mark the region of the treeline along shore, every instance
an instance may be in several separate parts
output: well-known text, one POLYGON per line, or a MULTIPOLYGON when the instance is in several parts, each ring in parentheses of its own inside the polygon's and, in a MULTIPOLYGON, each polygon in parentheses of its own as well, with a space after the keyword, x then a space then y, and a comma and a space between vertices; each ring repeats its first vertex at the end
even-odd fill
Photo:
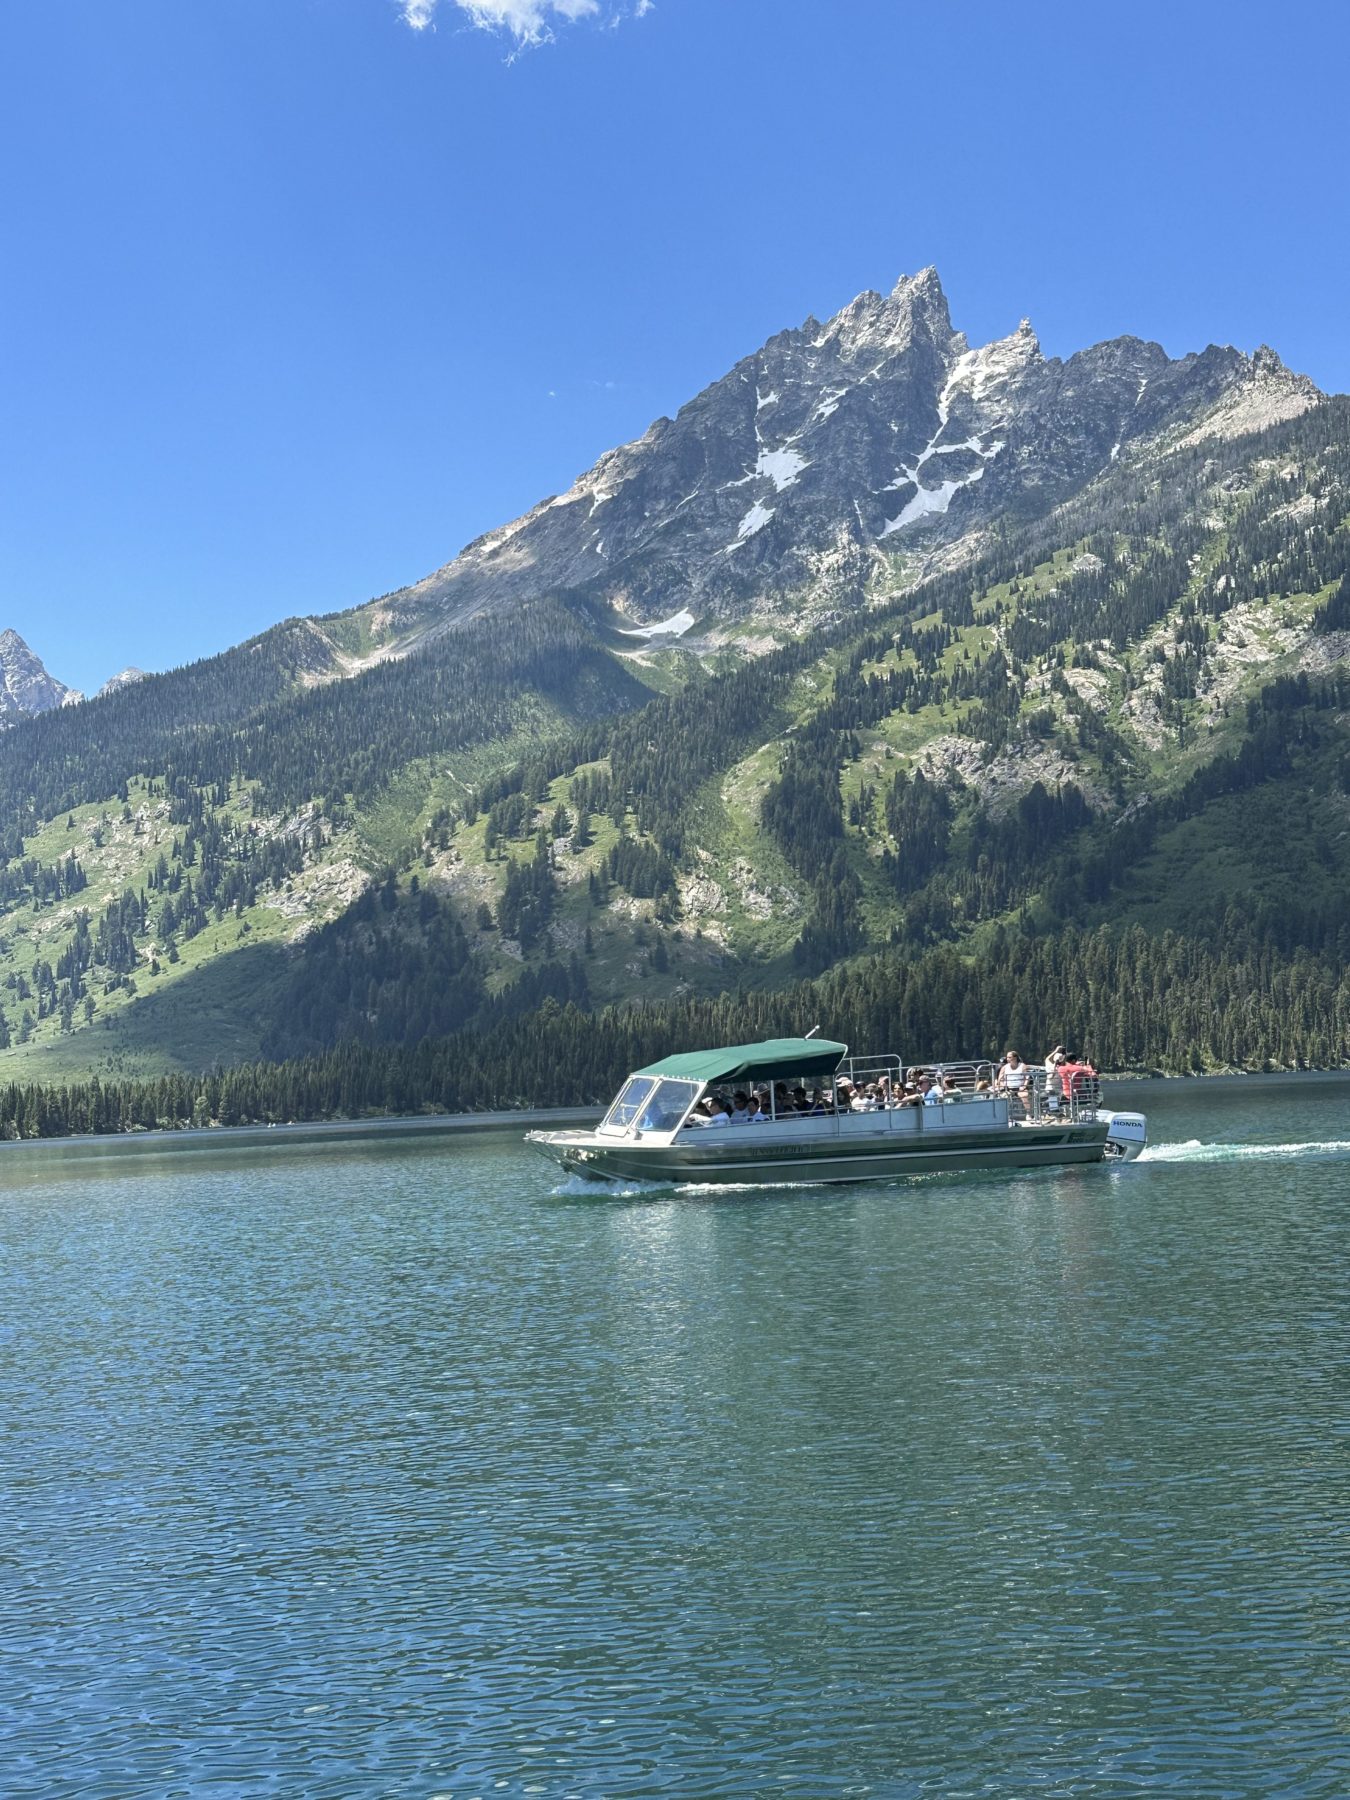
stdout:
POLYGON ((671 1051, 806 1031, 815 1025, 861 1052, 895 1051, 908 1060, 993 1057, 1009 1046, 1036 1060, 1056 1041, 1087 1054, 1106 1072, 1154 1070, 1181 1075, 1224 1069, 1341 1068, 1350 1065, 1350 976, 1343 960, 1250 949, 1232 954, 1177 936, 1106 928, 1038 938, 1000 932, 982 957, 972 960, 944 946, 919 955, 897 950, 866 957, 787 989, 614 1007, 595 1013, 555 1002, 480 1032, 463 1032, 394 1048, 349 1042, 310 1057, 149 1079, 49 1085, 12 1083, 0 1089, 0 1136, 25 1139, 148 1130, 603 1103, 629 1071, 671 1051))

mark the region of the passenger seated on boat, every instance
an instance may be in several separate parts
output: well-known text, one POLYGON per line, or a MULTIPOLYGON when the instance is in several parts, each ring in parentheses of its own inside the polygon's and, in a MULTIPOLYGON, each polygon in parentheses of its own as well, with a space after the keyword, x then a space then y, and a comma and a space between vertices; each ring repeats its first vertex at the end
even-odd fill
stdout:
POLYGON ((743 1091, 736 1091, 733 1097, 733 1104, 730 1114, 730 1123, 737 1124, 748 1122, 749 1116, 749 1096, 743 1091))
POLYGON ((725 1100, 719 1097, 713 1097, 710 1103, 711 1110, 707 1122, 710 1127, 727 1126, 731 1123, 730 1108, 725 1100))
POLYGON ((868 1084, 855 1101, 854 1110, 865 1112, 872 1112, 879 1109, 879 1103, 875 1084, 868 1084))
POLYGON ((791 1103, 794 1113, 801 1115, 808 1114, 811 1110, 811 1104, 804 1086, 798 1086, 791 1091, 791 1103))
POLYGON ((931 1076, 925 1074, 920 1076, 918 1085, 923 1106, 941 1106, 943 1102, 943 1090, 931 1076))
POLYGON ((807 1110, 811 1116, 823 1116, 827 1110, 827 1095, 819 1089, 814 1089, 811 1093, 807 1110))
POLYGON ((959 1101, 962 1097, 962 1093, 954 1076, 944 1073, 941 1084, 943 1101, 959 1101))
POLYGON ((1016 1050, 1009 1050, 1001 1063, 996 1082, 997 1089, 1008 1096, 1010 1107, 1010 1117, 1018 1114, 1025 1115, 1025 1095, 1029 1081, 1030 1072, 1016 1050))
POLYGON ((747 1101, 747 1123, 768 1122, 768 1112, 762 1108, 760 1094, 752 1092, 747 1101))

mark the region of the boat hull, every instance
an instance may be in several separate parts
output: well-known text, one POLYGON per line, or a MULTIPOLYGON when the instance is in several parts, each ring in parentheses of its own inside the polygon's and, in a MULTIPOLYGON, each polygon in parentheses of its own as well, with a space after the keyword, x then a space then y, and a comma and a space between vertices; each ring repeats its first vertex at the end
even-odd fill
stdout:
POLYGON ((760 1128, 734 1128, 737 1142, 727 1143, 727 1131, 712 1134, 717 1141, 688 1141, 694 1134, 684 1134, 678 1143, 609 1142, 591 1132, 531 1132, 528 1139, 570 1173, 599 1181, 637 1181, 668 1185, 810 1185, 882 1181, 935 1172, 1055 1166, 1101 1162, 1106 1154, 1107 1126, 1104 1122, 1007 1127, 967 1132, 956 1130, 909 1135, 880 1131, 869 1138, 822 1137, 801 1143, 757 1141, 760 1128))

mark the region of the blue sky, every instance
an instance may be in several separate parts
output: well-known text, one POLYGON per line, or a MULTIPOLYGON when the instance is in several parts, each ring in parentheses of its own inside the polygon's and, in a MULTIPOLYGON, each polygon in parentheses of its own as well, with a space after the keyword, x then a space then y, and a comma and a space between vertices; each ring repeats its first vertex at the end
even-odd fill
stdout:
POLYGON ((0 612, 64 680, 89 689, 127 662, 160 669, 221 648, 287 615, 351 606, 438 567, 469 539, 565 486, 605 448, 638 434, 776 331, 931 262, 940 269, 956 323, 977 343, 1031 317, 1049 354, 1129 331, 1181 352, 1212 342, 1269 343, 1328 390, 1350 389, 1350 140, 1343 120, 1350 5, 1209 3, 913 4, 903 0, 187 0, 17 0, 0 10, 3 279, 0 283, 0 612))

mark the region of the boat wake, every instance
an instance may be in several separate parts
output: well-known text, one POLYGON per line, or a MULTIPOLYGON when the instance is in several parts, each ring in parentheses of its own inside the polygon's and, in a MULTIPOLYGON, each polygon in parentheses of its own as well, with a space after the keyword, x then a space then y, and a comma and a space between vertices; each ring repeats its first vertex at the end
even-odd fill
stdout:
POLYGON ((1288 1159, 1308 1157, 1335 1157, 1350 1154, 1350 1140, 1334 1140, 1273 1144, 1209 1144, 1194 1139, 1172 1144, 1165 1143, 1147 1146, 1136 1160, 1140 1163, 1201 1163, 1224 1162, 1252 1159, 1288 1159))
POLYGON ((613 1199, 659 1197, 720 1196, 750 1193, 797 1191, 819 1188, 821 1184, 807 1181, 793 1182, 749 1182, 731 1183, 666 1181, 610 1180, 597 1181, 574 1175, 554 1185, 549 1191, 551 1198, 602 1198, 613 1199))
POLYGON ((664 1194, 668 1195, 673 1189, 670 1183, 631 1181, 594 1180, 571 1174, 548 1189, 551 1198, 632 1198, 664 1194))

